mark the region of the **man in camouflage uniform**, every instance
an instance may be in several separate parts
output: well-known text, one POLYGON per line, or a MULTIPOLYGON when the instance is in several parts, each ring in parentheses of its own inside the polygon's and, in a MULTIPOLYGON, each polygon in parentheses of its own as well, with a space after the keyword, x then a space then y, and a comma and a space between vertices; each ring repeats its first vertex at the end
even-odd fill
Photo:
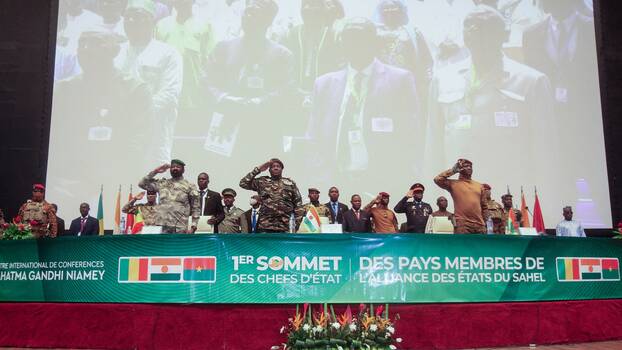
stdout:
POLYGON ((255 168, 240 181, 240 187, 244 189, 256 191, 262 199, 262 205, 259 212, 258 227, 258 232, 273 233, 290 231, 289 225, 290 215, 294 213, 296 230, 299 226, 305 213, 300 193, 295 182, 288 178, 282 177, 283 163, 278 159, 271 159, 271 160, 255 168), (269 169, 270 176, 264 176, 256 178, 260 173, 269 169))
POLYGON ((218 233, 249 233, 243 210, 234 206, 234 202, 237 195, 236 191, 230 188, 227 188, 222 191, 224 206, 225 217, 218 225, 218 233))
POLYGON ((136 215, 140 211, 141 215, 142 214, 144 225, 149 226, 156 226, 157 219, 156 218, 158 207, 156 202, 157 196, 157 191, 147 191, 147 203, 135 204, 135 202, 143 199, 145 195, 145 192, 141 192, 135 196, 122 208, 122 212, 127 214, 136 215))
POLYGON ((506 193, 501 197, 503 205, 503 234, 511 234, 511 232, 507 232, 507 226, 510 210, 514 210, 515 222, 515 229, 514 227, 515 234, 518 234, 518 229, 521 225, 522 219, 522 214, 520 210, 513 208, 513 196, 508 191, 507 195, 506 193))
POLYGON ((183 174, 185 170, 185 163, 177 159, 173 159, 170 164, 165 164, 157 168, 151 172, 140 181, 139 187, 147 191, 157 191, 160 196, 160 203, 157 208, 156 223, 157 226, 162 226, 164 233, 194 233, 200 215, 199 196, 196 186, 192 184, 183 178, 183 174), (170 168, 171 179, 162 179, 156 180, 155 176, 164 172, 170 168), (188 230, 188 217, 192 216, 192 224, 190 230, 188 230))
POLYGON ((22 224, 30 224, 33 236, 36 238, 47 237, 51 237, 53 238, 57 236, 57 224, 54 210, 48 202, 44 200, 45 188, 41 183, 33 185, 32 199, 29 200, 20 207, 18 215, 22 224))
POLYGON ((492 199, 491 192, 491 186, 487 184, 483 184, 482 187, 484 191, 487 202, 487 208, 484 213, 484 222, 491 218, 493 225, 493 233, 498 234, 504 234, 505 227, 504 214, 503 207, 497 202, 492 199))
MULTIPOLYGON (((314 206, 317 212, 320 217, 327 217, 327 224, 330 219, 330 212, 329 208, 325 205, 320 204, 319 199, 320 191, 316 188, 308 188, 308 197, 310 202, 304 205, 304 210, 305 214, 314 206)), ((305 225, 301 225, 298 232, 303 233, 309 233, 305 225)))

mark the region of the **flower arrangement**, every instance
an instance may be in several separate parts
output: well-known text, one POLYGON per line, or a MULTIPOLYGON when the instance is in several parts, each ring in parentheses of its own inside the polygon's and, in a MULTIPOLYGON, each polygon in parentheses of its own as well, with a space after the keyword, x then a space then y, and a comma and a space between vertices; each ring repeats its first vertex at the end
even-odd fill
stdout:
POLYGON ((617 226, 617 229, 612 231, 614 235, 613 238, 616 239, 622 239, 622 221, 620 221, 617 226))
POLYGON ((3 230, 2 235, 2 239, 7 240, 17 240, 34 238, 32 232, 32 228, 39 226, 42 224, 32 219, 29 223, 22 223, 22 218, 18 216, 14 218, 12 223, 4 223, 2 226, 3 230))
POLYGON ((288 325, 281 327, 281 333, 287 333, 287 341, 281 346, 273 346, 273 350, 281 349, 286 350, 306 349, 329 350, 350 350, 361 349, 374 350, 397 349, 397 344, 401 343, 402 338, 394 338, 395 332, 395 321, 400 318, 397 314, 394 321, 389 318, 389 307, 381 305, 374 310, 373 303, 369 308, 364 304, 359 304, 358 315, 353 315, 349 305, 342 315, 337 316, 331 304, 329 313, 327 303, 322 310, 313 314, 312 307, 305 303, 301 314, 297 305, 294 317, 289 319, 288 325))

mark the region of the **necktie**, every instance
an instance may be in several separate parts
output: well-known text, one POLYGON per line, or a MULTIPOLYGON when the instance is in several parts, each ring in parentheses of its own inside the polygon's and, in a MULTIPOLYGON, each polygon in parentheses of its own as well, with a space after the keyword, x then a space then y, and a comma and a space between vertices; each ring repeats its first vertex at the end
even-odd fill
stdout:
POLYGON ((256 209, 253 209, 252 211, 251 224, 252 232, 255 232, 256 226, 256 209))
POLYGON ((363 102, 362 89, 362 82, 364 75, 360 72, 355 75, 344 113, 340 130, 338 137, 337 154, 337 161, 338 165, 345 168, 349 165, 351 160, 350 137, 350 132, 357 132, 362 133, 362 126, 357 121, 360 115, 363 102))
POLYGON ((335 222, 337 219, 338 211, 338 207, 336 203, 332 203, 333 210, 335 218, 335 222))
POLYGON ((200 215, 204 215, 204 196, 205 192, 204 190, 200 190, 201 212, 200 215))
POLYGON ((357 209, 357 211, 355 211, 355 213, 357 220, 360 220, 360 213, 357 209))
POLYGON ((82 218, 81 220, 81 224, 79 233, 82 233, 84 231, 86 220, 86 218, 82 218))

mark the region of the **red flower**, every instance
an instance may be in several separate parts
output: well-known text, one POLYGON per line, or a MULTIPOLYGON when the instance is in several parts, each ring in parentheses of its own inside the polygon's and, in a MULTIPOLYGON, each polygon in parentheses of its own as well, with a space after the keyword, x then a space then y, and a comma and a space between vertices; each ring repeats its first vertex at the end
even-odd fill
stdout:
POLYGON ((16 224, 17 224, 21 223, 22 219, 21 216, 17 215, 19 216, 17 216, 13 219, 13 223, 16 224))
POLYGON ((40 223, 36 220, 31 220, 30 223, 31 226, 38 226, 39 224, 40 223))
POLYGON ((359 305, 359 314, 361 314, 365 311, 366 307, 365 304, 361 303, 359 305))
POLYGON ((4 229, 7 229, 11 226, 7 223, 4 223, 3 226, 4 229))
POLYGON ((375 311, 376 316, 380 317, 381 316, 384 309, 384 305, 379 305, 376 309, 376 313, 375 311))
POLYGON ((18 230, 23 231, 25 229, 25 225, 20 223, 20 224, 17 225, 18 229, 18 230))

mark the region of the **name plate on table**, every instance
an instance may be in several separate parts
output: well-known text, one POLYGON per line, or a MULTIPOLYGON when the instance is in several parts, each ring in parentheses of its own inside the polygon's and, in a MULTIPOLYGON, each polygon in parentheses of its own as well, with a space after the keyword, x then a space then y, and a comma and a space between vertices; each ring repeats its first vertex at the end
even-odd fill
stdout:
POLYGON ((161 234, 162 232, 162 227, 160 226, 143 226, 142 230, 141 230, 140 234, 161 234))
MULTIPOLYGON (((197 224, 197 230, 196 228, 195 234, 212 234, 214 233, 214 229, 213 225, 209 224, 208 220, 212 218, 211 216, 200 216, 198 221, 197 224)), ((192 224, 192 217, 188 217, 188 225, 189 229, 191 228, 192 224)))
POLYGON ((321 231, 322 233, 333 234, 339 234, 343 233, 341 224, 322 224, 321 227, 321 231))
POLYGON ((453 224, 448 217, 437 217, 429 216, 427 222, 425 231, 426 233, 445 234, 454 234, 454 228, 453 224))

